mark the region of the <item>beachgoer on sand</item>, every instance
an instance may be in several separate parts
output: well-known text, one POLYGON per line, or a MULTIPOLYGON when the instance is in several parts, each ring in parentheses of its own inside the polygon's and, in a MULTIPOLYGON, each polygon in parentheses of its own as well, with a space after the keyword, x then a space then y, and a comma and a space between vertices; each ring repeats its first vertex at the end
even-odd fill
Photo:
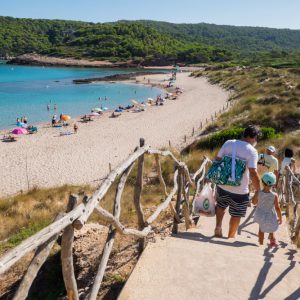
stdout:
POLYGON ((53 115, 51 122, 52 124, 52 128, 56 123, 56 117, 57 119, 56 115, 53 115))
POLYGON ((217 202, 216 211, 216 219, 215 236, 222 237, 222 221, 227 207, 229 207, 229 213, 231 216, 229 227, 228 238, 234 238, 239 225, 241 217, 245 217, 247 208, 250 200, 249 197, 249 183, 251 178, 255 191, 260 191, 260 179, 257 170, 258 154, 255 148, 259 132, 257 128, 251 125, 244 130, 243 138, 240 140, 229 140, 223 144, 213 164, 208 173, 208 179, 217 184, 217 193, 216 198, 217 202))
POLYGON ((278 160, 274 155, 276 151, 276 148, 273 146, 268 146, 266 149, 265 153, 259 154, 259 159, 258 164, 263 166, 264 167, 270 172, 274 173, 276 177, 276 186, 278 182, 279 174, 278 160))
POLYGON ((74 133, 77 133, 78 129, 78 127, 76 123, 74 123, 73 130, 74 128, 74 133))
POLYGON ((266 172, 262 177, 263 189, 256 192, 251 202, 256 206, 254 217, 254 221, 259 224, 259 233, 258 231, 259 244, 263 246, 264 237, 264 233, 269 233, 270 247, 274 247, 278 246, 275 237, 275 233, 282 222, 282 216, 277 194, 271 190, 276 183, 276 175, 272 172, 266 172))

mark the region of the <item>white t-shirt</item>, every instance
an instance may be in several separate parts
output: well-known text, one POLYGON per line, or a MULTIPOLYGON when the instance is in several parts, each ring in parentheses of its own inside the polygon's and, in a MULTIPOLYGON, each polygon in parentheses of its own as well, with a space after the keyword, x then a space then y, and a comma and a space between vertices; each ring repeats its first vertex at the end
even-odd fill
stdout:
POLYGON ((292 162, 292 158, 288 157, 284 157, 284 158, 281 163, 280 174, 285 174, 285 170, 286 166, 291 166, 292 162))
POLYGON ((249 143, 244 141, 238 140, 229 140, 224 143, 219 152, 217 156, 221 158, 226 155, 231 155, 232 153, 233 143, 236 143, 236 157, 246 161, 246 169, 243 175, 240 186, 219 185, 220 188, 231 193, 244 195, 249 193, 249 168, 257 169, 258 155, 257 150, 249 143))

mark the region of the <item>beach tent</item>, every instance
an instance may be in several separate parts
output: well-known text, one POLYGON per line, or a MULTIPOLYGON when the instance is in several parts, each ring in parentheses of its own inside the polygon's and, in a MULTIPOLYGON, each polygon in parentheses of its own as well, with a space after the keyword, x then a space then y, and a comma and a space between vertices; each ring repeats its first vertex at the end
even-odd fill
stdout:
POLYGON ((91 111, 96 112, 102 112, 102 109, 100 108, 95 108, 91 111))
POLYGON ((99 116, 99 113, 95 112, 93 112, 89 115, 92 116, 99 116))
POLYGON ((12 134, 20 135, 23 134, 27 134, 28 132, 25 128, 21 128, 20 127, 16 128, 12 130, 12 134))
POLYGON ((16 126, 24 128, 27 128, 29 126, 27 124, 20 122, 19 121, 16 125, 16 126))

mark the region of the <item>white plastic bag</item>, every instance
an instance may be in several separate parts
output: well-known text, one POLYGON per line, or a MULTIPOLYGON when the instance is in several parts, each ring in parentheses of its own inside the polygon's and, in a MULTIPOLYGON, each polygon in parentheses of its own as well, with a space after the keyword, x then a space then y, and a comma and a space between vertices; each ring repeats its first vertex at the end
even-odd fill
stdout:
POLYGON ((215 216, 215 206, 216 204, 215 195, 210 183, 206 183, 200 193, 198 193, 195 197, 193 204, 193 213, 206 216, 211 217, 215 216))

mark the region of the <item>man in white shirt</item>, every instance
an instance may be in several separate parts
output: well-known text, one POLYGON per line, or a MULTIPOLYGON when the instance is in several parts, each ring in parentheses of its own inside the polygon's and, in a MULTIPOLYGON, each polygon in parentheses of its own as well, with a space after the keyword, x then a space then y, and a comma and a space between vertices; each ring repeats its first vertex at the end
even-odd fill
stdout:
POLYGON ((216 160, 222 160, 222 157, 226 155, 232 156, 233 145, 235 145, 236 153, 236 157, 246 161, 246 169, 242 177, 240 186, 218 185, 217 188, 216 223, 215 236, 222 237, 222 221, 227 207, 229 207, 229 212, 231 216, 229 227, 228 238, 234 238, 240 223, 240 219, 246 215, 246 211, 250 200, 249 197, 249 183, 251 178, 255 191, 260 191, 260 179, 257 170, 258 154, 256 149, 254 148, 257 142, 257 138, 260 132, 255 127, 250 125, 245 129, 242 140, 230 140, 224 143, 217 156, 216 160))

